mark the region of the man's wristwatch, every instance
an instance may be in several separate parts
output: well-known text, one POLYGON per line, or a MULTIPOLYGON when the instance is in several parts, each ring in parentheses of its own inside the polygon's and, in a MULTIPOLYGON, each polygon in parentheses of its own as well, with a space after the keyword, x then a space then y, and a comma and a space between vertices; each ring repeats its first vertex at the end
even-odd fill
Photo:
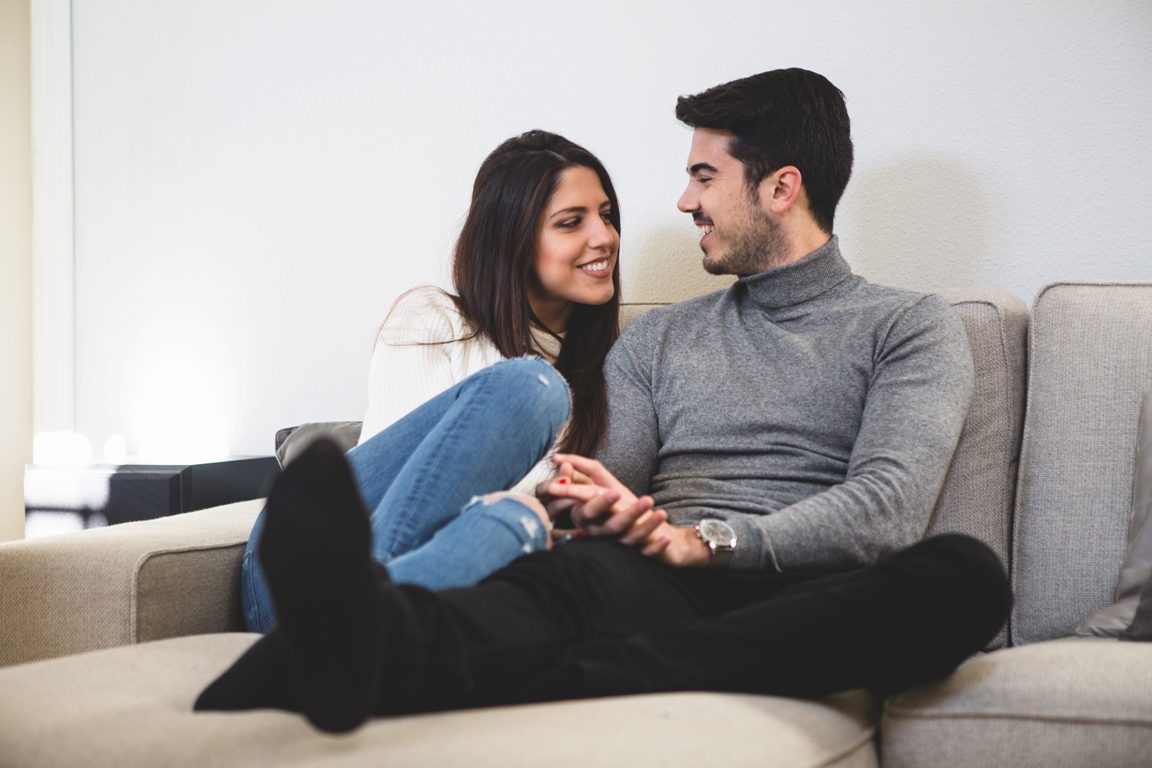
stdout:
POLYGON ((712 554, 709 567, 716 568, 725 568, 729 565, 737 540, 735 532, 727 523, 716 519, 703 519, 695 525, 695 533, 709 548, 712 554))

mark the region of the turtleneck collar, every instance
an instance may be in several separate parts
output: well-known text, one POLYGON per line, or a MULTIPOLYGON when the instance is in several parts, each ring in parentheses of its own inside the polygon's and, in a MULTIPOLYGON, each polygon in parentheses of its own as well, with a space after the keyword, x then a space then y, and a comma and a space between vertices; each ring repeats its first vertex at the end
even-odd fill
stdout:
POLYGON ((853 277, 850 267, 840 254, 838 246, 838 237, 833 235, 827 243, 798 261, 787 265, 749 276, 741 277, 737 285, 742 285, 751 301, 766 309, 778 309, 795 305, 808 301, 845 282, 853 277))

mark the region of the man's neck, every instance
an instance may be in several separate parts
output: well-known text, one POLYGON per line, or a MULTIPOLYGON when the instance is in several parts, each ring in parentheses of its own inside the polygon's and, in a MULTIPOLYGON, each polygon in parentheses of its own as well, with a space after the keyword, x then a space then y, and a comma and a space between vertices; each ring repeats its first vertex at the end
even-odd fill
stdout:
POLYGON ((774 262, 770 268, 777 268, 796 262, 830 242, 831 235, 818 228, 803 227, 799 232, 786 233, 786 239, 787 247, 782 258, 774 262))

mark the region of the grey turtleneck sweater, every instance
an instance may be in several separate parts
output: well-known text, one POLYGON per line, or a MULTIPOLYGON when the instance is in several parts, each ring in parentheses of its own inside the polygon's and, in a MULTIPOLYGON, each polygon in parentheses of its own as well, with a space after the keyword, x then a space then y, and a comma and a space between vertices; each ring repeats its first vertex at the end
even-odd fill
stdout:
POLYGON ((965 333, 957 316, 942 298, 874 285, 851 273, 835 239, 794 264, 740 279, 729 289, 644 313, 627 327, 606 360, 610 429, 597 457, 637 494, 650 493, 675 525, 690 525, 705 517, 725 519, 736 531, 738 542, 731 566, 738 569, 844 568, 869 564, 922 538, 954 451, 973 391, 973 365, 965 333))

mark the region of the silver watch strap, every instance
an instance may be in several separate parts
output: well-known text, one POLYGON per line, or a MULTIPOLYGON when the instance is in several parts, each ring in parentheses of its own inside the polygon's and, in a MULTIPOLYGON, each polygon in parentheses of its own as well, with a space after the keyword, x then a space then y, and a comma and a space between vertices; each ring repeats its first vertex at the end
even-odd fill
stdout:
POLYGON ((708 542, 710 548, 712 552, 712 558, 709 564, 709 568, 714 568, 723 569, 728 567, 734 551, 733 547, 725 545, 718 545, 714 542, 708 542))

